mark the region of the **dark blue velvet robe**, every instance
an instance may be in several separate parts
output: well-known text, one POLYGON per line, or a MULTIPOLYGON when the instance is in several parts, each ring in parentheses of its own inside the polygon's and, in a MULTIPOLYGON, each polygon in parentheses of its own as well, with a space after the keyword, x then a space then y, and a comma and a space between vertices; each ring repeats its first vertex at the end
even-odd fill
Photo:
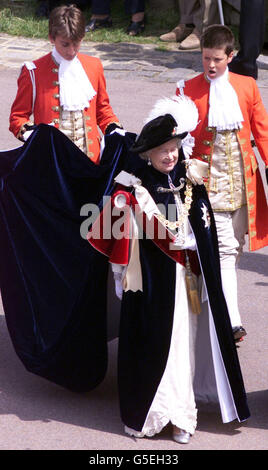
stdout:
MULTIPOLYGON (((154 197, 159 175, 148 173, 142 160, 128 152, 135 136, 129 133, 124 137, 115 134, 106 138, 106 146, 100 165, 96 166, 66 137, 58 129, 41 124, 22 147, 1 153, 0 164, 1 183, 0 188, 0 248, 1 252, 0 275, 0 286, 8 329, 16 352, 28 371, 75 391, 87 391, 97 386, 104 378, 107 365, 107 299, 106 292, 108 268, 108 259, 93 249, 87 241, 80 236, 81 217, 79 208, 89 202, 102 206, 102 196, 112 194, 114 177, 123 169, 141 176, 145 185, 154 197)), ((141 247, 141 259, 148 296, 126 293, 122 304, 119 355, 119 377, 121 408, 124 422, 133 428, 140 429, 165 367, 170 340, 174 302, 173 296, 167 296, 163 285, 158 289, 163 278, 156 275, 159 270, 168 273, 167 292, 171 291, 174 283, 174 262, 156 248, 150 240, 145 240, 141 247), (139 413, 135 414, 137 392, 141 397, 139 413), (135 310, 133 317, 129 315, 130 308, 135 310), (149 328, 150 336, 144 335, 149 328)), ((204 187, 194 187, 194 199, 189 219, 196 236, 203 273, 206 279, 208 292, 219 343, 240 420, 246 419, 249 415, 243 382, 226 306, 221 289, 217 241, 213 217, 204 187), (202 201, 207 206, 211 214, 211 229, 208 234, 200 223, 202 201)), ((175 185, 179 175, 173 174, 175 185)))
MULTIPOLYGON (((141 431, 166 366, 170 344, 175 306, 176 262, 168 256, 151 240, 144 236, 139 242, 140 258, 143 283, 143 291, 134 292, 130 291, 124 292, 122 302, 119 341, 119 352, 118 365, 120 406, 123 422, 130 428, 141 431)), ((222 357, 235 404, 237 415, 241 421, 245 420, 249 415, 243 381, 226 304, 221 285, 220 265, 215 223, 213 214, 204 185, 193 186, 193 199, 189 215, 189 221, 196 239, 199 258, 207 290, 211 310, 222 357), (203 217, 202 206, 208 209, 210 222, 208 227, 203 217)), ((168 176, 159 172, 152 167, 146 167, 132 172, 141 179, 143 185, 149 192, 156 203, 165 206, 168 215, 167 206, 175 203, 173 193, 161 193, 157 191, 159 186, 169 188, 168 176)), ((170 174, 173 184, 179 186, 180 178, 185 176, 185 166, 180 162, 170 174)), ((184 186, 179 193, 184 201, 184 186)), ((193 258, 195 252, 188 251, 188 256, 193 258)))
MULTIPOLYGON (((113 178, 124 165, 124 148, 129 139, 111 139, 108 163, 104 157, 101 166, 96 166, 62 133, 51 126, 40 125, 23 146, 13 150, 1 152, 0 163, 0 250, 1 254, 0 273, 0 287, 7 325, 15 350, 27 370, 74 391, 88 391, 103 380, 107 365, 106 291, 108 268, 108 260, 92 249, 87 241, 80 236, 80 225, 83 219, 80 215, 80 208, 88 202, 101 204, 103 195, 107 195, 113 190, 113 178)), ((134 138, 129 134, 130 145, 134 138)))

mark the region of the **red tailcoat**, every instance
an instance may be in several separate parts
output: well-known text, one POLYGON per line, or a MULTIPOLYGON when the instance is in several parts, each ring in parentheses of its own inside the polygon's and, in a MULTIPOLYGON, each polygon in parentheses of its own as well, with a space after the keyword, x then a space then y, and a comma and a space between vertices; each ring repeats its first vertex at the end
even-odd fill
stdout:
MULTIPOLYGON (((36 96, 33 108, 33 87, 29 71, 24 65, 18 80, 18 89, 16 97, 11 109, 10 120, 10 130, 17 137, 20 132, 21 126, 29 121, 33 109, 34 123, 37 124, 43 123, 48 124, 53 123, 59 128, 60 116, 59 88, 58 73, 58 67, 53 60, 51 52, 33 62, 36 67, 34 70, 36 86, 36 96)), ((78 57, 96 93, 94 97, 90 102, 88 107, 84 109, 84 122, 87 145, 88 155, 93 161, 98 162, 100 150, 100 138, 97 125, 104 134, 107 125, 118 120, 110 105, 108 95, 106 89, 106 84, 101 61, 97 58, 91 57, 84 54, 78 54, 78 57)))
MULTIPOLYGON (((244 120, 242 129, 236 131, 243 161, 248 214, 248 223, 249 249, 253 251, 268 245, 268 210, 266 198, 257 160, 252 147, 251 138, 251 133, 253 134, 256 145, 263 160, 266 166, 268 165, 268 115, 261 99, 260 93, 255 81, 253 78, 239 75, 229 72, 229 80, 237 94, 241 110, 244 120)), ((216 133, 216 129, 208 126, 209 96, 209 91, 210 85, 203 73, 185 82, 184 94, 190 97, 195 103, 198 109, 200 121, 195 130, 191 133, 195 139, 195 146, 193 151, 192 158, 197 158, 207 162, 211 165, 214 144, 216 133)), ((176 93, 180 94, 178 87, 176 93)))

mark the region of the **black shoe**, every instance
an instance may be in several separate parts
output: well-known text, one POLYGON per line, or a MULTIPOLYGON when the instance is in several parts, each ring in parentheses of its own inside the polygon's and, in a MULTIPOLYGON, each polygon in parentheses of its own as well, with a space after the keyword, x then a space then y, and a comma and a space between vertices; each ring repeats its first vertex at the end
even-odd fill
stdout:
POLYGON ((244 336, 248 335, 247 334, 246 330, 241 326, 237 327, 235 327, 231 330, 233 330, 233 334, 234 336, 235 342, 242 341, 244 336))
POLYGON ((85 28, 85 32, 90 32, 94 31, 98 28, 112 27, 112 21, 111 17, 107 16, 109 17, 102 19, 95 18, 91 19, 89 23, 87 24, 85 28))
POLYGON ((144 20, 142 21, 136 22, 132 21, 128 27, 127 29, 127 33, 131 36, 135 36, 138 35, 143 32, 145 27, 144 20))

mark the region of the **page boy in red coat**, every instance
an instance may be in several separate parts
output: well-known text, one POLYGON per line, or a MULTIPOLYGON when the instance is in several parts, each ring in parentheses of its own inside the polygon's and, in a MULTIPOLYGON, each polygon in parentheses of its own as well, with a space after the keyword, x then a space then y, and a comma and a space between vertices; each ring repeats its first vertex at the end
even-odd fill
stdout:
POLYGON ((195 139, 195 146, 191 157, 208 163, 208 175, 206 184, 210 200, 215 216, 218 234, 223 287, 233 328, 235 341, 246 335, 240 316, 237 299, 237 281, 236 268, 238 257, 242 251, 245 240, 245 234, 248 233, 250 251, 260 249, 268 244, 268 210, 265 194, 257 160, 252 147, 251 132, 261 157, 267 168, 268 162, 268 116, 262 101, 255 79, 228 72, 228 65, 232 60, 234 52, 234 36, 228 27, 220 25, 211 25, 203 34, 201 41, 202 59, 204 72, 190 80, 177 82, 177 93, 189 96, 195 103, 199 112, 199 124, 192 134, 195 139))
POLYGON ((100 148, 100 138, 98 126, 104 134, 116 126, 121 127, 117 117, 114 113, 109 102, 102 64, 98 58, 78 53, 85 33, 85 21, 82 11, 73 5, 65 6, 56 7, 51 13, 49 19, 49 38, 54 47, 52 52, 33 62, 26 62, 21 71, 18 81, 18 88, 16 97, 11 109, 10 120, 10 130, 19 139, 26 140, 32 124, 37 124, 43 123, 55 125, 73 141, 95 162, 99 162, 100 148), (29 120, 33 114, 33 123, 29 120))

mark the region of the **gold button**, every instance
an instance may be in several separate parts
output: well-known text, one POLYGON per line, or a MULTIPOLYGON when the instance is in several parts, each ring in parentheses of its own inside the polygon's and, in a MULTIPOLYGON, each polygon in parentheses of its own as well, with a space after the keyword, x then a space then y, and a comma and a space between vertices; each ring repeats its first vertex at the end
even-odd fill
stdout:
POLYGON ((52 110, 55 111, 59 111, 60 109, 60 107, 58 106, 52 106, 52 110))
POLYGON ((204 145, 209 146, 211 145, 211 142, 207 140, 204 140, 203 143, 204 145))
POLYGON ((208 160, 209 156, 204 154, 201 156, 203 160, 208 160))
POLYGON ((92 127, 91 126, 87 126, 87 131, 90 132, 92 131, 92 127))
POLYGON ((53 94, 53 96, 54 98, 59 99, 60 95, 57 93, 53 94))
POLYGON ((59 85, 59 81, 53 81, 53 86, 58 86, 59 85))
POLYGON ((88 142, 89 145, 92 145, 93 144, 93 140, 91 139, 89 139, 88 142))
POLYGON ((89 158, 94 157, 94 153, 93 152, 90 152, 88 153, 88 157, 91 157, 89 158))
POLYGON ((54 73, 58 73, 59 69, 57 68, 52 68, 52 72, 54 73))
POLYGON ((206 127, 205 130, 209 132, 213 132, 214 128, 212 127, 206 127))
POLYGON ((59 124, 59 120, 60 119, 56 118, 54 120, 53 118, 53 123, 58 124, 59 124))

